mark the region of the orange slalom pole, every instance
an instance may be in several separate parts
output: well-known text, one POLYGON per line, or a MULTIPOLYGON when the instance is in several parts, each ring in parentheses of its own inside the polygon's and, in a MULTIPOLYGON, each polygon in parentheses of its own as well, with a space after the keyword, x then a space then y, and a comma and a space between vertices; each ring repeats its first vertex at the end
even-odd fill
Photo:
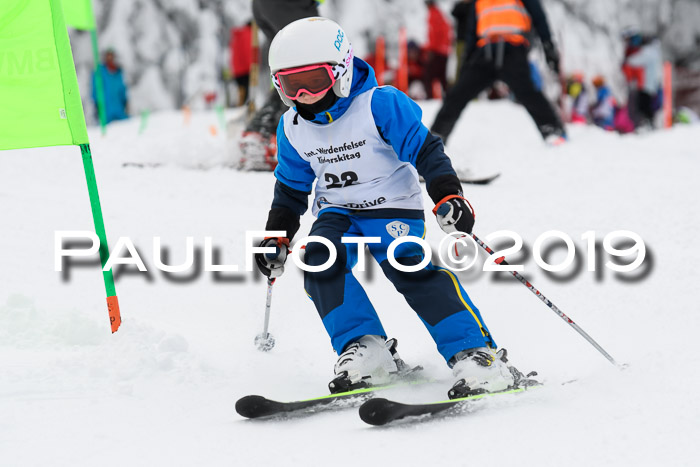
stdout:
POLYGON ((442 87, 439 81, 437 80, 433 80, 432 85, 432 95, 433 99, 441 99, 442 97, 442 87))
POLYGON ((379 86, 384 86, 385 60, 385 41, 383 36, 379 36, 376 40, 375 47, 375 69, 377 81, 379 86))
POLYGON ((248 98, 246 114, 248 120, 252 119, 257 109, 256 108, 255 96, 258 86, 260 67, 260 53, 257 22, 253 21, 252 23, 251 38, 251 62, 249 75, 248 92, 248 98))
POLYGON ((111 332, 114 333, 118 330, 121 324, 120 308, 119 307, 118 297, 115 295, 107 297, 108 314, 109 316, 111 328, 111 332))
POLYGON ((408 79, 407 46, 406 31, 405 27, 401 27, 399 31, 399 63, 397 73, 396 86, 401 92, 407 93, 408 89, 408 79))
POLYGON ((191 116, 191 110, 189 106, 188 105, 184 105, 182 109, 183 113, 183 121, 185 126, 187 126, 190 124, 191 116))
POLYGON ((669 129, 672 125, 673 119, 673 69, 672 64, 667 60, 664 64, 663 94, 664 127, 669 129))

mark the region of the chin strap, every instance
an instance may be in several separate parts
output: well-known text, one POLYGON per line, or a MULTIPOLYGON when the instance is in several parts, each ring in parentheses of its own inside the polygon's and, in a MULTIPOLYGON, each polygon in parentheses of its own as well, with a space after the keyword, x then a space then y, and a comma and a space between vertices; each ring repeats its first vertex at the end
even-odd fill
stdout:
MULTIPOLYGON (((309 105, 300 103, 299 101, 293 101, 299 115, 306 120, 310 121, 314 121, 317 115, 330 109, 337 101, 338 97, 332 89, 327 92, 325 96, 317 102, 309 105)), ((329 112, 326 112, 329 124, 333 120, 329 112)))

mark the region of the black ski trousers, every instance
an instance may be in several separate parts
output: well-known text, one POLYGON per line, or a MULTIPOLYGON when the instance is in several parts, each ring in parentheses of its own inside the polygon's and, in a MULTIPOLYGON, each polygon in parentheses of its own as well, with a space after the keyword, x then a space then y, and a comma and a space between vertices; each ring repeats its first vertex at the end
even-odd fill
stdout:
POLYGON ((498 44, 487 45, 476 50, 473 55, 466 60, 459 74, 458 80, 449 90, 431 128, 432 132, 440 136, 446 141, 453 129, 460 115, 469 102, 496 80, 500 80, 506 83, 517 99, 526 109, 533 119, 544 138, 553 133, 564 134, 563 126, 557 114, 542 92, 536 89, 532 81, 527 57, 528 53, 526 46, 516 46, 507 43, 503 44, 502 57, 498 57, 498 44))
MULTIPOLYGON (((316 1, 312 0, 253 0, 252 6, 253 14, 258 26, 264 33, 270 43, 275 35, 288 24, 299 19, 319 15, 316 1)), ((277 92, 273 88, 269 93, 263 106, 254 115, 247 125, 245 131, 256 132, 267 138, 275 134, 277 126, 281 116, 288 108, 281 100, 277 92)), ((265 58, 268 53, 264 53, 265 58)))
POLYGON ((270 43, 274 37, 280 30, 293 21, 306 17, 319 16, 317 6, 317 2, 313 0, 253 0, 252 5, 253 14, 258 26, 263 32, 270 43))

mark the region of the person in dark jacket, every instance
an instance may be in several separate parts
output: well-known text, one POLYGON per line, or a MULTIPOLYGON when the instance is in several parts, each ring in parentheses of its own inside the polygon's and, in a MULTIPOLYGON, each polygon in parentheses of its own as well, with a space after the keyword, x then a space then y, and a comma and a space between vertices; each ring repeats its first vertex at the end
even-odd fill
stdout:
MULTIPOLYGON (((455 52, 457 60, 457 71, 461 70, 465 53, 468 33, 468 29, 469 5, 473 0, 459 0, 454 6, 451 13, 456 23, 456 35, 455 52)), ((459 79, 459 74, 455 77, 459 79)))
POLYGON ((447 141, 461 113, 468 103, 497 79, 507 84, 517 99, 527 110, 535 122, 543 138, 549 143, 558 144, 565 140, 566 135, 562 122, 541 91, 537 90, 532 80, 528 59, 530 33, 533 27, 542 41, 548 66, 555 72, 559 72, 559 55, 553 43, 546 17, 539 0, 475 0, 469 3, 468 30, 465 60, 457 82, 450 90, 430 130, 447 141))
MULTIPOLYGON (((239 143, 243 156, 238 167, 243 170, 273 170, 277 164, 276 155, 276 128, 282 114, 286 111, 286 107, 278 98, 276 91, 271 90, 263 106, 255 113, 247 124, 239 143)), ((253 0, 252 5, 253 15, 258 26, 270 42, 285 25, 302 18, 318 16, 318 2, 313 0, 253 0)))

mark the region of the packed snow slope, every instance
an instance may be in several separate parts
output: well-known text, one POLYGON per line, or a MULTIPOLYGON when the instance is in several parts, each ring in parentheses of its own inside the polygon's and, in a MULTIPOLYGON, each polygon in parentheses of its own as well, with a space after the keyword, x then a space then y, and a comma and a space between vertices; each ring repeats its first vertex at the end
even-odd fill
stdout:
MULTIPOLYGON (((54 232, 93 229, 79 148, 65 147, 2 152, 0 163, 0 466, 248 465, 285 466, 355 465, 697 466, 700 405, 695 393, 700 384, 697 236, 700 226, 695 180, 700 168, 697 146, 700 127, 682 127, 623 137, 590 127, 570 127, 570 143, 556 148, 545 147, 525 111, 509 102, 472 103, 446 147, 456 167, 503 174, 489 186, 465 186, 465 193, 478 213, 475 231, 481 238, 505 229, 521 235, 525 249, 507 259, 524 265, 527 278, 627 368, 620 372, 513 277, 472 270, 458 274, 500 345, 510 350, 511 362, 524 371, 537 370, 545 385, 537 391, 485 401, 463 416, 378 429, 365 425, 353 410, 282 421, 246 421, 233 411, 237 397, 257 393, 284 401, 324 394, 336 359, 317 314, 303 291, 302 274, 292 263, 274 287, 270 329, 278 341, 271 353, 258 353, 252 341, 262 328, 266 285, 258 273, 245 271, 245 231, 263 229, 275 182, 271 173, 243 173, 227 167, 235 162, 235 141, 226 138, 214 113, 195 114, 189 122, 179 113, 154 114, 144 127, 137 119, 109 125, 106 137, 93 130, 91 140, 110 248, 123 236, 134 242, 149 272, 119 266, 116 274, 123 319, 121 330, 110 335, 101 274, 93 256, 88 264, 72 264, 62 273, 54 271, 54 232), (639 270, 621 275, 604 266, 611 259, 599 244, 596 272, 588 271, 586 232, 593 231, 598 242, 615 230, 633 231, 643 239, 648 255, 639 270), (557 229, 574 239, 579 267, 548 275, 534 263, 532 250, 538 235, 557 229), (160 237, 166 265, 186 261, 186 237, 193 236, 198 267, 179 274, 159 272, 154 259, 153 237, 160 237), (211 237, 219 264, 237 264, 241 272, 216 274, 202 270, 205 237, 211 237)), ((444 383, 386 394, 403 401, 440 400, 451 384, 451 375, 417 317, 368 257, 368 271, 359 274, 390 335, 399 339, 402 358, 444 383)), ((429 211, 432 206, 426 194, 427 240, 436 248, 443 236, 429 211)), ((431 124, 438 104, 423 103, 425 124, 431 124)), ((557 247, 547 259, 554 264, 563 261, 565 250, 557 247)), ((313 219, 306 215, 297 238, 307 234, 313 219)))

